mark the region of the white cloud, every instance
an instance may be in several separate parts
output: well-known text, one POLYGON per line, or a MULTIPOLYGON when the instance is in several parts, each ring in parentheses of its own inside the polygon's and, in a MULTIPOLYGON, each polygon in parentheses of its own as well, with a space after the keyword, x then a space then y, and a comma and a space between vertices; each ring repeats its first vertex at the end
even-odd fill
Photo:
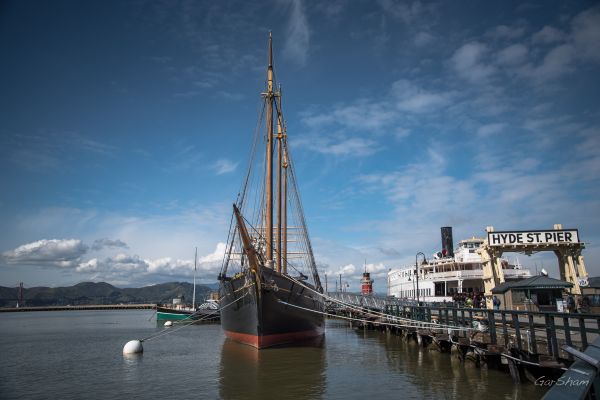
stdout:
POLYGON ((477 131, 477 135, 480 137, 486 137, 491 136, 503 131, 505 124, 503 123, 493 123, 491 124, 483 125, 479 127, 477 131))
POLYGON ((363 157, 372 155, 382 149, 377 142, 371 139, 356 137, 347 137, 341 133, 337 135, 323 136, 306 136, 294 141, 292 145, 299 147, 303 147, 316 152, 324 154, 329 154, 337 156, 363 157))
POLYGON ((95 272, 98 268, 98 258, 94 258, 87 261, 79 263, 80 264, 76 267, 76 271, 85 273, 90 272, 95 272))
POLYGON ((223 242, 219 242, 216 247, 214 252, 207 255, 199 259, 200 263, 209 263, 220 262, 222 261, 225 254, 227 245, 223 242))
POLYGON ((366 271, 372 274, 380 274, 383 272, 387 272, 387 270, 386 266, 382 263, 378 263, 376 264, 367 264, 366 267, 366 271))
POLYGON ((293 61, 301 66, 305 65, 307 61, 310 41, 310 32, 304 7, 302 0, 292 0, 291 5, 290 20, 289 18, 287 37, 284 49, 284 56, 293 61))
POLYGON ((541 30, 535 33, 532 37, 532 44, 552 44, 558 42, 562 42, 565 38, 566 35, 562 31, 550 26, 544 26, 541 30))
POLYGON ((418 47, 423 47, 428 45, 432 43, 435 39, 435 37, 431 34, 430 33, 421 31, 417 33, 413 40, 413 43, 418 47))
POLYGON ((340 275, 338 274, 347 275, 351 275, 355 273, 356 269, 356 268, 353 264, 349 264, 339 268, 336 272, 335 270, 335 275, 340 275))
POLYGON ((92 247, 91 245, 92 250, 100 250, 104 248, 128 248, 127 244, 124 242, 118 239, 113 240, 108 238, 104 238, 102 239, 98 239, 93 242, 92 247))
POLYGON ((567 43, 556 47, 549 51, 544 58, 543 62, 534 70, 533 75, 534 78, 539 81, 546 81, 557 78, 560 76, 573 71, 574 67, 575 48, 567 43))
POLYGON ((488 35, 496 39, 515 39, 521 37, 525 32, 525 28, 522 26, 516 26, 510 27, 506 25, 500 25, 488 31, 488 35))
POLYGON ((234 162, 228 159, 219 159, 212 165, 212 169, 216 172, 217 175, 220 175, 232 172, 234 172, 239 164, 239 162, 234 162))
MULTIPOLYGON (((96 258, 69 264, 78 274, 91 276, 93 280, 104 280, 110 282, 141 283, 162 282, 168 279, 189 279, 193 276, 194 268, 194 259, 181 259, 170 257, 161 257, 153 259, 147 259, 133 254, 119 253, 102 259, 96 258)), ((199 281, 214 282, 219 271, 226 247, 224 243, 218 243, 214 252, 204 256, 200 256, 197 263, 197 276, 199 281)))
POLYGON ((488 53, 488 48, 480 42, 475 41, 466 44, 457 49, 451 58, 451 62, 456 72, 464 79, 473 83, 483 83, 495 73, 495 68, 491 65, 487 65, 483 59, 488 53))
POLYGON ((222 97, 228 100, 239 101, 243 100, 246 97, 242 94, 240 93, 234 93, 226 91, 219 91, 218 94, 222 97))
POLYGON ((406 2, 400 2, 392 0, 379 0, 379 3, 385 14, 402 21, 406 24, 413 24, 421 17, 426 14, 430 14, 431 15, 435 13, 435 6, 420 1, 406 2))
POLYGON ((302 114, 302 122, 312 130, 319 133, 305 135, 294 140, 294 145, 304 147, 323 154, 332 154, 338 156, 352 156, 361 157, 373 155, 385 147, 379 143, 378 138, 392 136, 398 140, 405 138, 410 134, 411 130, 403 126, 408 114, 424 114, 439 110, 449 105, 458 94, 450 91, 431 91, 423 88, 407 80, 399 80, 392 84, 388 96, 382 99, 360 99, 351 104, 336 105, 331 111, 307 111, 302 114), (365 136, 366 132, 371 136, 365 136))
POLYGON ((409 81, 405 80, 398 80, 392 84, 392 93, 396 101, 396 105, 399 110, 414 113, 427 113, 443 107, 449 104, 453 95, 451 92, 431 92, 415 85, 409 81))
POLYGON ((394 111, 386 107, 380 103, 375 103, 362 99, 353 104, 345 105, 339 105, 333 108, 332 112, 322 112, 318 113, 310 112, 305 112, 302 118, 302 122, 311 128, 320 130, 328 126, 339 125, 348 128, 371 131, 376 131, 391 124, 397 115, 394 111))
POLYGON ((513 44, 499 51, 496 56, 498 63, 503 65, 510 66, 514 66, 522 64, 527 61, 528 51, 527 47, 521 44, 513 44))
POLYGON ((81 258, 88 250, 88 246, 78 239, 45 239, 30 243, 19 246, 12 250, 6 251, 2 254, 7 263, 18 265, 28 265, 55 266, 65 268, 76 266, 81 258))
POLYGON ((585 11, 579 14, 573 19, 572 26, 573 32, 572 34, 578 55, 585 59, 591 60, 596 62, 600 62, 600 6, 596 6, 585 11))

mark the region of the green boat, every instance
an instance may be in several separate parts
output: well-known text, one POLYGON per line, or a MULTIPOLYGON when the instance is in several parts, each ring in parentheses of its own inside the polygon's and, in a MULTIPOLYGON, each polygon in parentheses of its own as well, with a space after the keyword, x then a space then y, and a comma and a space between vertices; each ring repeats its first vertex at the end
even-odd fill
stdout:
POLYGON ((192 305, 185 305, 183 296, 181 295, 173 300, 171 305, 165 305, 163 306, 157 305, 156 310, 156 316, 157 320, 178 322, 198 320, 209 321, 219 320, 219 312, 218 301, 213 299, 204 301, 200 306, 196 306, 196 286, 197 256, 197 248, 196 248, 194 264, 194 276, 192 305))
POLYGON ((188 320, 192 320, 200 318, 200 315, 195 313, 195 310, 191 308, 174 308, 162 306, 157 306, 157 320, 168 320, 175 321, 188 320))

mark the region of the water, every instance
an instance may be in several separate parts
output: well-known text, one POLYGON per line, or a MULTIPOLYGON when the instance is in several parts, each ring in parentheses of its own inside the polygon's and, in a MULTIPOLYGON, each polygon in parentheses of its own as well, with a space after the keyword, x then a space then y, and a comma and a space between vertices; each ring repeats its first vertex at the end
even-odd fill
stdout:
POLYGON ((326 338, 320 346, 258 350, 225 339, 219 325, 194 325, 144 344, 144 355, 124 358, 121 350, 128 340, 145 337, 164 329, 156 324, 152 311, 70 311, 56 312, 0 313, 0 399, 131 399, 135 398, 152 399, 350 399, 354 398, 453 399, 533 399, 542 397, 545 390, 530 384, 514 385, 508 374, 460 363, 455 357, 421 348, 398 337, 370 331, 357 331, 338 321, 328 320, 326 338))

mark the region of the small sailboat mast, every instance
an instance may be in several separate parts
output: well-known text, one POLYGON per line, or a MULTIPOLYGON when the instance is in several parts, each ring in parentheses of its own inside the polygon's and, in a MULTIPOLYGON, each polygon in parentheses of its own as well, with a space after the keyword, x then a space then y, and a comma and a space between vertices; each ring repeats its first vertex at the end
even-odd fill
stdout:
POLYGON ((197 261, 197 246, 195 250, 194 266, 193 285, 193 291, 192 308, 195 309, 196 305, 196 281, 197 261))

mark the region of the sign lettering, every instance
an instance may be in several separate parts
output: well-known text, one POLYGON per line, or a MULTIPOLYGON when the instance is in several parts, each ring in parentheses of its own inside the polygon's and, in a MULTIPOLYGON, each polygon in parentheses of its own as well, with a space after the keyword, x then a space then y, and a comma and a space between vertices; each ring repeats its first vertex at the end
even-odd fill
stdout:
POLYGON ((578 230, 551 230, 549 231, 536 231, 514 232, 488 232, 488 242, 490 246, 517 245, 553 244, 575 243, 579 243, 578 230))

